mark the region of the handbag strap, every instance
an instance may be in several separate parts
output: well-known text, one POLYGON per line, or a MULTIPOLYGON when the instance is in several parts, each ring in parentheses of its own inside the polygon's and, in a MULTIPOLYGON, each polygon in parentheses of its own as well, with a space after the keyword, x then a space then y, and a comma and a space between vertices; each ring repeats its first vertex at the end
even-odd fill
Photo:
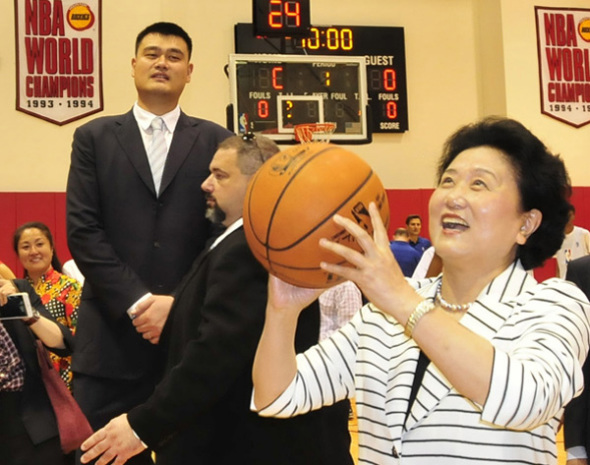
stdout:
POLYGON ((35 343, 37 352, 38 360, 42 371, 49 369, 54 369, 49 355, 47 350, 43 344, 40 340, 36 339, 35 343))

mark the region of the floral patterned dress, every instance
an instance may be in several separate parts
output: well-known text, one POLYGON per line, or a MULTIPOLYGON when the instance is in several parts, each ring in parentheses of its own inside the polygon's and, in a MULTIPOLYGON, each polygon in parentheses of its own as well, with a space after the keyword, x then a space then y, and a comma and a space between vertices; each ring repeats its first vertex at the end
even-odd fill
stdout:
MULTIPOLYGON (((78 281, 51 268, 40 278, 36 285, 31 282, 46 308, 57 321, 71 330, 74 335, 77 322, 78 310, 82 289, 82 287, 78 281)), ((70 390, 72 389, 71 356, 65 357, 61 357, 49 352, 52 361, 56 369, 70 390)))

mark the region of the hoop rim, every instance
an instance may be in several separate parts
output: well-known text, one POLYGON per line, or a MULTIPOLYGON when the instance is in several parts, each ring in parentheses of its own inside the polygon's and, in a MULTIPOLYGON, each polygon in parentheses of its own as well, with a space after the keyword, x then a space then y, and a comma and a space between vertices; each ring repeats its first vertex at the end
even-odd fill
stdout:
POLYGON ((325 122, 321 123, 302 123, 294 126, 295 141, 304 143, 307 142, 312 142, 314 134, 322 134, 329 137, 332 133, 333 134, 336 128, 336 123, 330 122, 325 122))

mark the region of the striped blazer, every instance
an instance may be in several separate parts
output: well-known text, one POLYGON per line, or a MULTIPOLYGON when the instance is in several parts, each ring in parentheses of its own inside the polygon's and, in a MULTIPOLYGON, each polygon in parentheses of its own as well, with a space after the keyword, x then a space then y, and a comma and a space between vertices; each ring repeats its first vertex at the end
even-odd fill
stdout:
MULTIPOLYGON (((408 402, 420 351, 415 342, 404 335, 403 326, 371 304, 364 306, 347 325, 320 344, 297 356, 298 372, 292 383, 278 399, 258 413, 266 416, 289 417, 328 405, 347 397, 356 398, 359 435, 359 463, 380 465, 401 464, 418 465, 505 464, 557 464, 555 437, 564 406, 583 389, 582 365, 588 351, 590 304, 582 292, 572 283, 554 278, 539 284, 517 261, 487 285, 469 311, 461 318, 461 324, 490 341, 495 349, 490 391, 484 405, 478 405, 458 393, 434 364, 430 363, 409 413, 408 402)), ((439 278, 411 282, 422 296, 429 299, 434 297, 439 278)))

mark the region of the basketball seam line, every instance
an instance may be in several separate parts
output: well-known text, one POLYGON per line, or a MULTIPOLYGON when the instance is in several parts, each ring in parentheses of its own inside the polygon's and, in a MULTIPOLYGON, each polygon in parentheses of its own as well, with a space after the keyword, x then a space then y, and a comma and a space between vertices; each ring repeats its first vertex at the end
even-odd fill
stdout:
MULTIPOLYGON (((265 250, 269 250, 275 252, 279 252, 290 249, 309 237, 312 234, 328 220, 345 204, 353 197, 357 194, 360 189, 365 186, 368 181, 373 175, 372 169, 368 174, 368 175, 356 189, 341 203, 320 221, 313 229, 309 230, 306 234, 302 236, 296 241, 285 247, 279 248, 273 248, 268 246, 268 244, 265 245, 265 250)), ((267 257, 268 260, 268 254, 267 257)))

